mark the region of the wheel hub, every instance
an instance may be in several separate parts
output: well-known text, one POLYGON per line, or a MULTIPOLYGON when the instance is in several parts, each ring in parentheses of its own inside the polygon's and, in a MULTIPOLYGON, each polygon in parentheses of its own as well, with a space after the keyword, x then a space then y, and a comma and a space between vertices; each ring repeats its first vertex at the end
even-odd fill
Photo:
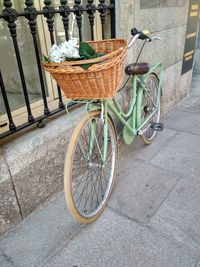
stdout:
POLYGON ((93 162, 89 162, 87 165, 88 167, 92 169, 95 168, 100 168, 104 167, 104 164, 100 163, 102 164, 100 164, 93 162))
POLYGON ((149 106, 147 104, 146 106, 145 104, 144 109, 145 114, 148 114, 150 110, 149 106))

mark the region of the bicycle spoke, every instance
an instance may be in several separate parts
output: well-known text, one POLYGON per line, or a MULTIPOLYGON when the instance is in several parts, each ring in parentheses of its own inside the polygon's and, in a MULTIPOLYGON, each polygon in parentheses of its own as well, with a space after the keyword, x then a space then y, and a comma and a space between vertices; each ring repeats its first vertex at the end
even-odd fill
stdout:
POLYGON ((88 178, 88 175, 86 179, 83 179, 84 175, 87 173, 89 173, 89 169, 82 177, 81 182, 80 180, 79 184, 76 184, 73 189, 77 188, 76 189, 75 192, 73 192, 74 195, 77 191, 81 183, 85 182, 88 178))
POLYGON ((98 196, 97 194, 95 185, 93 179, 92 182, 95 194, 97 198, 97 205, 99 205, 98 196))
POLYGON ((107 183, 108 180, 106 176, 106 175, 110 176, 108 175, 110 174, 105 171, 105 167, 102 171, 103 173, 103 177, 106 183, 107 183))
POLYGON ((84 172, 82 172, 74 173, 73 171, 72 175, 76 177, 73 178, 73 182, 74 181, 78 180, 81 175, 83 175, 84 172))
POLYGON ((85 203, 83 207, 83 211, 87 210, 86 209, 86 205, 89 197, 88 192, 88 188, 90 183, 89 183, 86 188, 86 194, 85 203))
MULTIPOLYGON (((86 189, 88 185, 92 179, 92 174, 90 179, 86 184, 85 182, 86 185, 83 190, 79 197, 76 201, 77 204, 79 201, 78 207, 77 205, 78 209, 81 202, 81 200, 86 189)), ((88 176, 87 177, 88 179, 88 176)))
POLYGON ((78 176, 74 178, 73 179, 74 186, 73 189, 74 189, 78 186, 85 181, 86 181, 87 177, 84 179, 83 180, 85 174, 86 175, 89 171, 88 169, 83 176, 82 174, 82 176, 80 180, 80 176, 78 176))
MULTIPOLYGON (((102 186, 101 179, 101 172, 97 175, 97 179, 101 189, 102 194, 104 195, 104 190, 102 186), (100 178, 100 179, 99 180, 99 178, 100 178)), ((103 196, 102 195, 102 197, 103 197, 103 196)))
POLYGON ((93 192, 93 187, 94 189, 93 184, 92 182, 91 191, 91 197, 92 195, 91 199, 89 212, 93 211, 92 210, 93 200, 94 195, 93 192))
POLYGON ((81 148, 81 146, 80 139, 78 143, 77 142, 77 147, 79 150, 79 152, 76 151, 76 154, 77 152, 80 156, 81 154, 84 159, 86 159, 86 157, 85 157, 83 148, 81 148))
POLYGON ((108 157, 107 155, 106 164, 107 164, 110 159, 110 158, 112 154, 112 149, 109 153, 108 157))

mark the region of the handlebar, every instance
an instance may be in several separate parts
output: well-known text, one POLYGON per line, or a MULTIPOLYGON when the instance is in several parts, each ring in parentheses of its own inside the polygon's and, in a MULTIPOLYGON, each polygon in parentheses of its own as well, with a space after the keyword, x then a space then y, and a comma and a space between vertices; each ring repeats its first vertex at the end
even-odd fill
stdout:
POLYGON ((138 38, 142 40, 147 40, 151 41, 151 38, 147 35, 146 35, 144 31, 139 31, 135 28, 134 28, 132 29, 131 30, 131 34, 134 36, 138 35, 138 38))
POLYGON ((131 33, 133 36, 128 45, 128 48, 132 47, 133 43, 138 39, 145 40, 146 42, 150 42, 156 40, 161 40, 161 38, 159 37, 151 37, 148 35, 147 35, 145 31, 139 31, 135 28, 134 27, 131 31, 131 33))

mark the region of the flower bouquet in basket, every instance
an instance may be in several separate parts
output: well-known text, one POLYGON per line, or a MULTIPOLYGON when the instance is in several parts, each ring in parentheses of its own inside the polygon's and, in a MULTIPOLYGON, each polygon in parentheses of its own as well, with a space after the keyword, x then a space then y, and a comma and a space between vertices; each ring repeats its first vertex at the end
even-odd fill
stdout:
POLYGON ((123 77, 123 65, 128 43, 123 39, 108 39, 108 40, 84 42, 81 42, 79 47, 76 40, 65 41, 59 45, 54 44, 50 49, 49 56, 44 56, 44 60, 43 64, 45 68, 52 76, 60 87, 64 92, 67 98, 76 99, 99 99, 110 98, 114 96, 123 77))

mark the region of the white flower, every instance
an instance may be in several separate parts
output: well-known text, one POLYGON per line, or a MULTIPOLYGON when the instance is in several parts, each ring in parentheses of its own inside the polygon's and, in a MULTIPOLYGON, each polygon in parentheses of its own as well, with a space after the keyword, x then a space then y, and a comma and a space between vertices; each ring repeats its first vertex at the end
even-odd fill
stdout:
POLYGON ((74 47, 77 47, 77 39, 72 39, 68 41, 69 44, 74 47))
POLYGON ((69 40, 68 42, 66 41, 59 45, 59 50, 62 54, 64 56, 67 58, 78 58, 79 56, 77 45, 77 41, 75 40, 69 40))
POLYGON ((59 49, 57 45, 55 43, 50 49, 50 53, 51 53, 59 49))
POLYGON ((52 50, 50 54, 50 59, 52 62, 56 62, 59 63, 65 61, 65 56, 62 55, 59 50, 52 50))
POLYGON ((66 60, 66 58, 79 58, 79 52, 77 46, 77 40, 70 40, 62 43, 58 46, 55 43, 50 49, 50 60, 53 62, 62 62, 66 60))

